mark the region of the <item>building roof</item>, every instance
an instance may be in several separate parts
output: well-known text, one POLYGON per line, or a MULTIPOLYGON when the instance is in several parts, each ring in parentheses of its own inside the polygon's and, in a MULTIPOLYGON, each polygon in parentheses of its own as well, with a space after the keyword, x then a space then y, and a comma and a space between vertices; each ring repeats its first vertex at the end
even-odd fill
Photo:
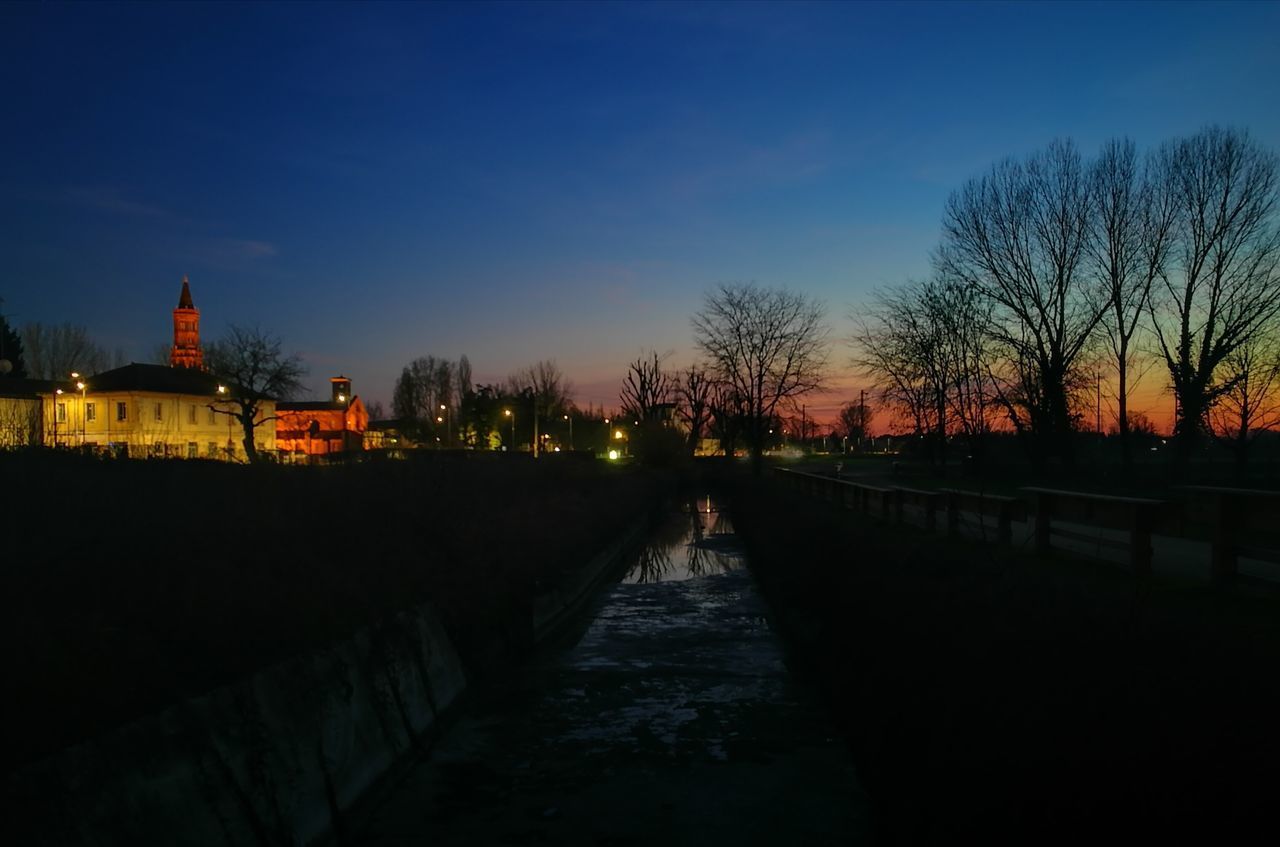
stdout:
POLYGON ((195 309, 189 288, 188 276, 184 275, 182 283, 182 288, 178 308, 181 309, 195 309))
POLYGON ((90 392, 130 391, 178 394, 215 395, 219 385, 228 385, 211 374, 197 369, 138 363, 132 364, 91 376, 87 381, 90 392))

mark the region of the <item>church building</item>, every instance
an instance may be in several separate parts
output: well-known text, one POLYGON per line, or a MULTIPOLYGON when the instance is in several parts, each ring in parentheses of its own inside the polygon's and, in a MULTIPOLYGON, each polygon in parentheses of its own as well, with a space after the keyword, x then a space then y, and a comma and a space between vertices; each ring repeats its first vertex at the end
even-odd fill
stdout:
POLYGON ((340 375, 331 379, 331 397, 329 401, 280 402, 276 404, 276 446, 286 458, 305 459, 309 457, 334 455, 363 449, 364 436, 369 424, 369 416, 361 398, 352 394, 350 379, 340 375))

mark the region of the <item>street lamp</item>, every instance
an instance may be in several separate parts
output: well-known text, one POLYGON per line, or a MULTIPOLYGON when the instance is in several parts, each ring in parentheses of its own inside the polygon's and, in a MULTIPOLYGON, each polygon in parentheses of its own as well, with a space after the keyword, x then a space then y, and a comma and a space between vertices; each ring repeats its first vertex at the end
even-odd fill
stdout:
POLYGON ((609 447, 609 431, 610 418, 606 417, 603 420, 605 427, 605 450, 608 451, 609 447))
POLYGON ((569 445, 571 452, 574 448, 573 441, 573 421, 570 415, 567 414, 563 416, 564 420, 568 422, 569 426, 569 445))
POLYGON ((82 397, 81 411, 82 421, 82 434, 81 447, 83 448, 86 442, 87 424, 87 417, 86 394, 87 385, 84 381, 79 379, 79 374, 73 371, 71 376, 77 380, 76 387, 80 390, 82 397))
POLYGON ((511 418, 511 450, 515 452, 515 415, 511 409, 505 409, 503 414, 511 418))
POLYGON ((451 421, 449 409, 445 404, 440 404, 439 409, 444 413, 443 417, 437 415, 437 422, 444 422, 446 425, 446 447, 451 447, 451 421))
POLYGON ((60 387, 55 390, 55 398, 53 402, 53 445, 56 449, 58 445, 58 434, 57 430, 58 424, 58 398, 65 392, 60 387))

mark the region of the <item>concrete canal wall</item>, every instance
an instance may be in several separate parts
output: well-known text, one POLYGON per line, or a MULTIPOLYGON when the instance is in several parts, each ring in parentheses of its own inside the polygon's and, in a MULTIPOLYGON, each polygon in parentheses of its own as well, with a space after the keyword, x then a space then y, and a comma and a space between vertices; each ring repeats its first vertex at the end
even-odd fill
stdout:
MULTIPOLYGON (((7 796, 13 807, 6 828, 25 845, 83 845, 131 847, 147 844, 222 845, 301 845, 323 839, 342 829, 342 816, 366 792, 440 728, 442 716, 467 689, 467 675, 436 613, 424 605, 365 629, 345 643, 291 659, 21 769, 7 778, 7 796)), ((581 612, 614 570, 620 556, 642 539, 649 522, 642 519, 563 583, 536 595, 531 630, 539 641, 581 612)))

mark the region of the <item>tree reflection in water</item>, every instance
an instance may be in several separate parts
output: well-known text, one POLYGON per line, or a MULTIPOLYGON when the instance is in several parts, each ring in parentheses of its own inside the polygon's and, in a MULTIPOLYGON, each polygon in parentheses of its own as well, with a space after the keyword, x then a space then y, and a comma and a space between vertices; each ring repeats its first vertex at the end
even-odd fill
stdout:
POLYGON ((733 529, 729 517, 713 507, 709 497, 686 503, 679 514, 673 515, 655 530, 648 543, 638 554, 636 562, 623 581, 630 583, 651 583, 665 580, 704 576, 728 572, 739 567, 739 555, 732 535, 733 529))

